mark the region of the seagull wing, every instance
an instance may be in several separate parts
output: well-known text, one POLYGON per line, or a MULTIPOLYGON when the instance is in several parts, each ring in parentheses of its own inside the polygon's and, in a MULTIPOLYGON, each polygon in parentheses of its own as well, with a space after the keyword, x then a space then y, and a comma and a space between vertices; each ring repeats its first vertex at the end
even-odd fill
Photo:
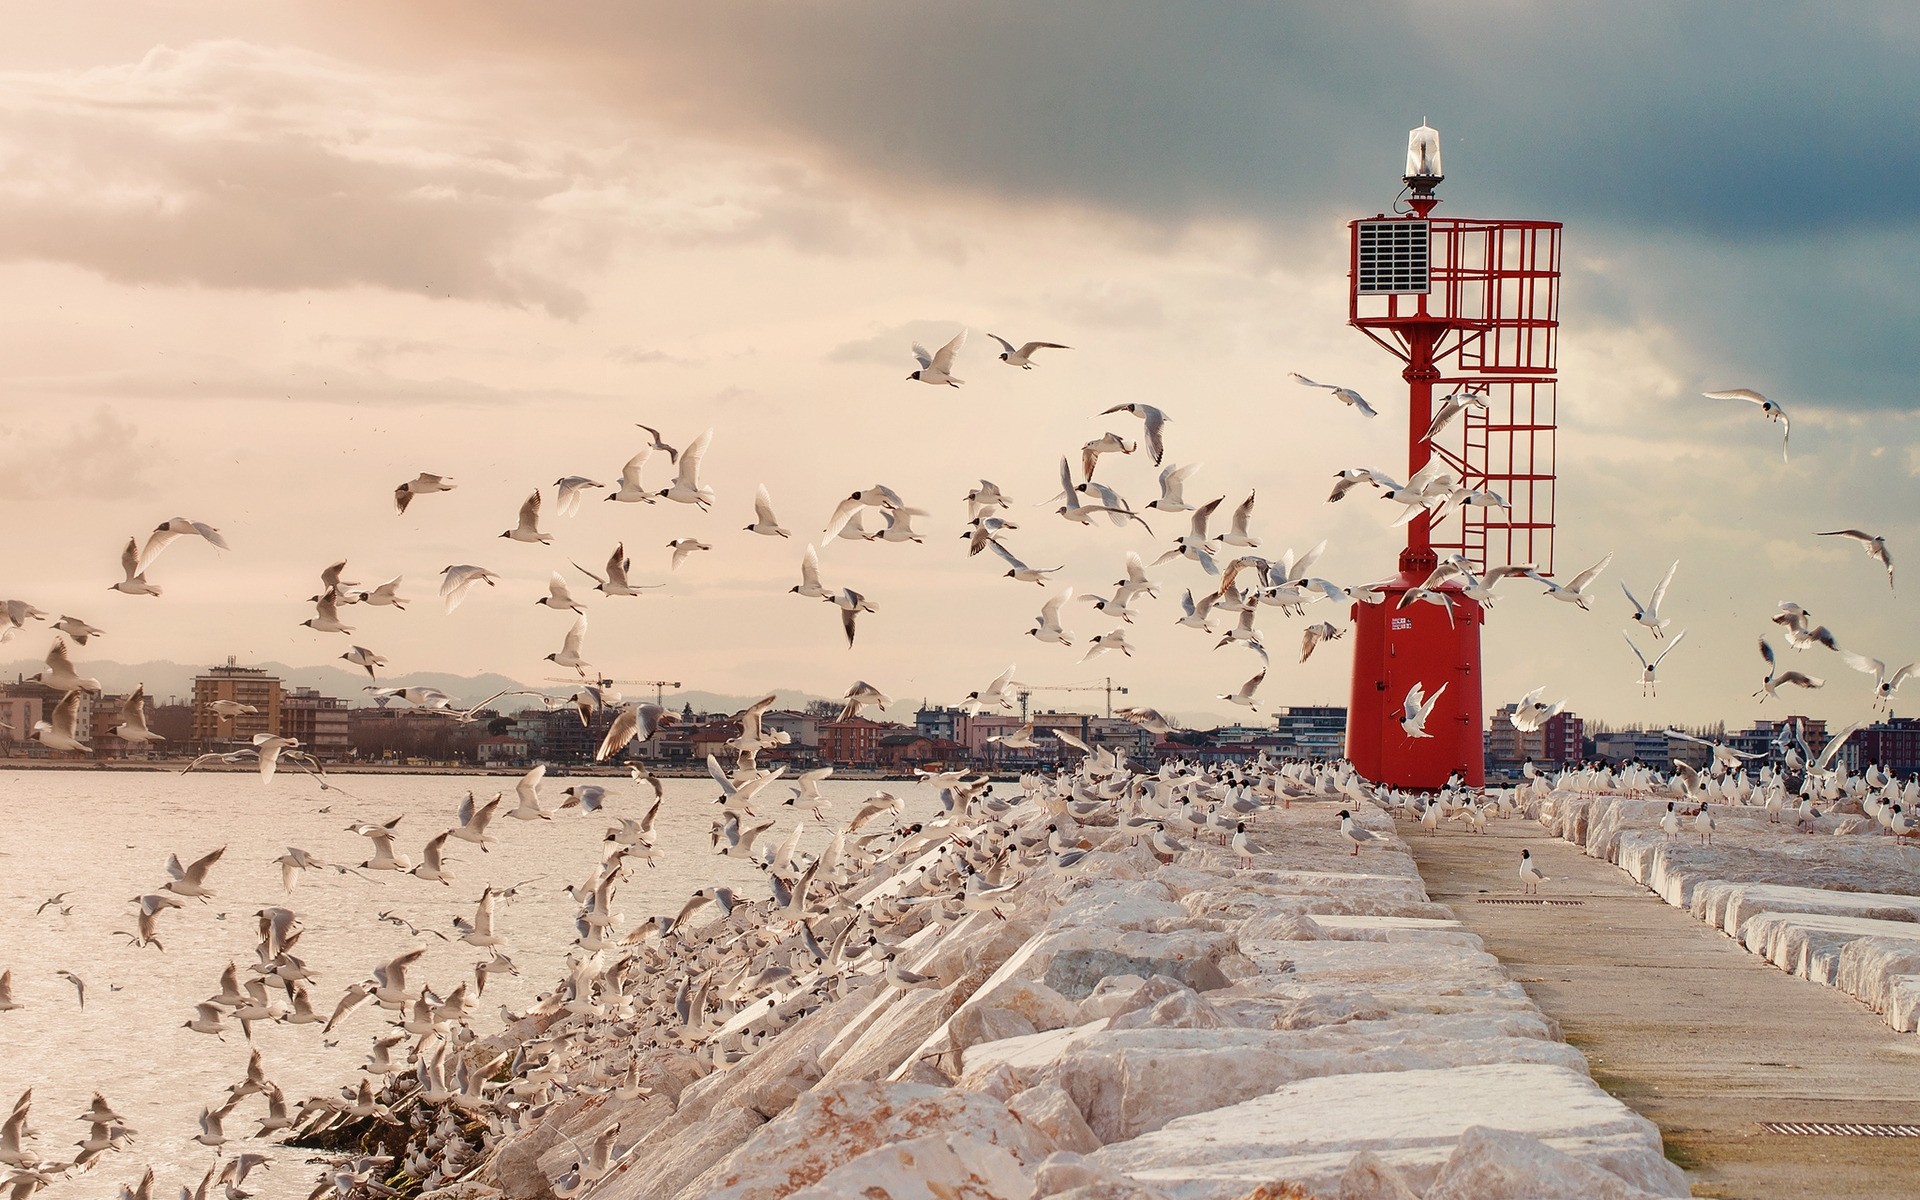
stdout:
POLYGON ((1630 636, 1627 632, 1622 630, 1623 638, 1629 646, 1642 666, 1643 670, 1649 668, 1649 664, 1644 655, 1632 641, 1630 636))
POLYGON ((1663 660, 1669 654, 1683 641, 1687 631, 1683 629, 1678 635, 1668 642, 1655 659, 1651 665, 1656 669, 1663 660))
POLYGON ((1657 612, 1677 571, 1678 559, 1672 565, 1660 584, 1656 588, 1652 594, 1650 601, 1650 607, 1653 611, 1657 612))
POLYGON ((1614 555, 1610 551, 1601 561, 1577 575, 1567 586, 1567 590, 1578 593, 1583 591, 1610 563, 1614 555))
POLYGON ((709 428, 700 435, 679 455, 677 481, 680 486, 697 489, 699 469, 713 438, 713 429, 709 428))
POLYGON ((770 495, 765 485, 761 484, 757 489, 755 503, 756 523, 772 527, 778 524, 771 507, 770 495))
POLYGON ((1332 390, 1335 385, 1322 384, 1307 378, 1296 372, 1290 372, 1289 377, 1303 386, 1332 390))
POLYGON ((1758 640, 1758 648, 1771 673, 1776 664, 1775 653, 1764 637, 1758 640))
MULTIPOLYGON (((1003 349, 1006 355, 1011 356, 1018 353, 1014 345, 998 335, 990 333, 987 335, 1000 345, 1003 349)), ((923 366, 926 365, 923 361, 923 366)))
POLYGON ((951 374, 954 358, 966 340, 967 332, 965 328, 941 348, 932 358, 932 367, 942 373, 951 374))
POLYGON ((518 524, 519 529, 532 530, 537 529, 543 498, 542 491, 535 489, 519 509, 518 524))
POLYGON ((921 344, 915 341, 912 345, 912 352, 923 371, 931 366, 933 361, 931 353, 921 344))
POLYGON ((824 538, 829 541, 838 536, 865 504, 856 496, 849 496, 837 505, 823 532, 824 538))
POLYGON ((1737 388, 1702 393, 1705 398, 1728 400, 1738 400, 1764 406, 1769 402, 1765 396, 1751 389, 1743 388, 1737 388))

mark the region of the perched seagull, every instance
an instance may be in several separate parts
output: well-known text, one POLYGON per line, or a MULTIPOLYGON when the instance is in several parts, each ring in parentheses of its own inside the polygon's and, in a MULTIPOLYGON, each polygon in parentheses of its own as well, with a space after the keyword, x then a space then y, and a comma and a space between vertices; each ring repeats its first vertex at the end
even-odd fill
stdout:
POLYGON ((650 446, 636 454, 623 466, 618 487, 604 499, 611 502, 652 504, 656 502, 655 494, 643 486, 640 479, 642 470, 654 451, 650 446))
POLYGON ((120 720, 110 731, 123 741, 145 743, 166 740, 161 736, 150 731, 146 724, 144 684, 138 686, 122 705, 119 712, 120 720))
POLYGON ((182 517, 175 517, 159 525, 149 537, 140 555, 135 572, 144 572, 164 549, 178 539, 185 536, 198 536, 222 550, 231 548, 217 529, 203 523, 182 517))
POLYGON ((1647 604, 1643 605, 1636 599, 1623 581, 1620 586, 1635 610, 1632 620, 1647 627, 1656 639, 1662 638, 1666 627, 1671 623, 1670 619, 1660 619, 1658 612, 1679 565, 1676 559, 1660 584, 1654 590, 1647 604))
POLYGON ((849 648, 854 644, 856 619, 859 612, 876 612, 877 610, 862 594, 849 588, 843 587, 826 596, 826 600, 840 609, 841 617, 849 648))
POLYGON ((1530 850, 1523 849, 1519 868, 1519 872, 1524 894, 1537 894, 1539 884, 1550 880, 1539 869, 1530 857, 1530 850))
POLYGON ((595 589, 609 597, 624 596, 639 596, 643 591, 665 586, 660 584, 646 585, 634 585, 630 583, 631 560, 626 556, 623 542, 616 545, 606 564, 604 576, 573 563, 578 570, 596 581, 595 589))
POLYGON ((1669 801, 1667 811, 1660 820, 1660 825, 1664 835, 1664 840, 1669 841, 1680 834, 1681 822, 1675 802, 1669 801))
POLYGON ((1254 857, 1270 853, 1267 849, 1252 840, 1247 833, 1244 822, 1237 822, 1236 831, 1231 840, 1231 847, 1238 859, 1242 860, 1245 866, 1251 867, 1254 857))
POLYGON ((137 539, 130 538, 121 556, 121 562, 125 578, 109 588, 130 595, 146 595, 158 597, 162 594, 160 587, 148 583, 139 567, 139 551, 137 539))
POLYGON ((1890 589, 1894 587, 1894 568, 1884 536, 1873 535, 1857 529, 1846 529, 1822 533, 1817 536, 1837 536, 1853 539, 1860 543, 1867 555, 1885 566, 1890 589))
POLYGON ((743 528, 747 531, 765 536, 790 537, 790 531, 780 526, 772 510, 770 497, 766 485, 762 484, 757 489, 755 501, 755 522, 743 528))
POLYGON ((1378 835, 1355 825, 1348 810, 1340 810, 1339 815, 1341 822, 1340 830, 1343 837, 1353 845, 1352 856, 1357 856, 1364 846, 1380 844, 1383 840, 1378 835))
POLYGON ((1788 461, 1788 445, 1790 437, 1790 418, 1783 407, 1756 391, 1744 387, 1703 393, 1706 398, 1743 401, 1757 405, 1768 420, 1782 424, 1782 462, 1788 461))
POLYGON ((1549 706, 1539 702, 1545 691, 1544 685, 1525 694, 1509 717, 1511 725, 1522 732, 1536 732, 1550 719, 1564 710, 1566 703, 1564 699, 1549 706))
POLYGON ((442 569, 443 580, 439 593, 445 602, 446 611, 450 613, 458 607, 469 590, 477 584, 483 582, 490 587, 497 586, 498 576, 481 567, 469 565, 452 565, 442 569))
POLYGON ((1409 738, 1432 738, 1432 734, 1426 731, 1425 726, 1442 694, 1446 691, 1449 683, 1443 683, 1430 698, 1423 698, 1423 685, 1417 682, 1410 687, 1403 703, 1400 723, 1409 738))
POLYGON ((1067 646, 1072 646, 1072 634, 1064 629, 1060 619, 1060 613, 1064 604, 1072 598, 1074 591, 1070 586, 1062 593, 1051 598, 1043 604, 1041 612, 1035 619, 1035 627, 1025 632, 1042 642, 1067 646))
POLYGON ((1303 635, 1301 662, 1306 662, 1319 643, 1327 641, 1336 640, 1343 636, 1344 631, 1338 629, 1328 622, 1322 622, 1306 628, 1303 635))
MULTIPOLYGON (((1002 347, 1002 351, 997 358, 1008 365, 1028 370, 1032 369, 1032 356, 1037 350, 1050 348, 1059 349, 1068 349, 1072 348, 1061 344, 1039 341, 1029 341, 1017 347, 1005 339, 991 333, 988 335, 1002 347)), ((927 365, 923 358, 922 365, 927 365)))
POLYGON ((912 351, 920 367, 905 378, 933 385, 959 386, 964 382, 951 374, 954 358, 966 339, 967 331, 963 330, 932 355, 919 343, 913 343, 912 351))
POLYGON ((590 488, 600 488, 604 489, 607 485, 583 476, 567 476, 555 481, 556 491, 556 513, 561 516, 572 516, 577 514, 584 497, 584 492, 590 488))
POLYGON ((1701 845, 1710 845, 1712 834, 1717 826, 1708 804, 1703 801, 1699 810, 1695 815, 1694 826, 1701 845))
POLYGON ((710 551, 713 546, 688 537, 687 539, 675 539, 666 544, 673 551, 670 569, 675 570, 693 553, 703 551, 710 551))
POLYGON ((1768 673, 1760 688, 1753 695, 1763 700, 1777 695, 1777 688, 1792 684, 1809 690, 1824 686, 1824 679, 1809 676, 1797 671, 1778 672, 1774 650, 1763 637, 1758 643, 1759 650, 1768 667, 1768 673))
POLYGON ((677 473, 671 485, 656 494, 661 497, 679 503, 696 505, 704 511, 711 506, 715 499, 714 488, 699 481, 699 471, 712 440, 713 431, 710 427, 697 437, 677 459, 677 473))
POLYGON ((1611 562, 1614 553, 1610 552, 1600 562, 1575 576, 1569 584, 1562 586, 1534 572, 1530 573, 1532 577, 1546 585, 1548 594, 1557 600, 1575 604, 1584 611, 1588 611, 1586 600, 1586 590, 1611 562))
POLYGON ((1157 467, 1161 464, 1164 453, 1164 425, 1170 418, 1160 409, 1151 405, 1137 402, 1113 406, 1103 411, 1101 415, 1125 412, 1142 419, 1148 451, 1152 461, 1157 467))
POLYGON ((389 661, 372 651, 357 645, 338 657, 367 670, 370 678, 377 680, 375 667, 385 667, 389 661))
POLYGON ((1842 652, 1842 657, 1850 667, 1873 676, 1875 681, 1875 708, 1889 705, 1892 696, 1906 679, 1911 676, 1920 664, 1910 663, 1889 674, 1888 665, 1885 661, 1849 652, 1842 652))
POLYGON ((1377 416, 1377 412, 1372 408, 1360 394, 1346 387, 1319 383, 1291 371, 1288 376, 1301 385, 1330 391, 1345 404, 1356 408, 1365 416, 1371 418, 1377 416))
POLYGON ((540 531, 538 525, 543 500, 541 491, 535 489, 520 508, 515 528, 503 531, 499 536, 521 542, 551 544, 551 535, 540 531))
POLYGON ((394 490, 393 495, 398 513, 404 513, 415 496, 452 490, 456 486, 452 478, 423 472, 414 479, 400 484, 394 490))
POLYGON ((802 582, 789 589, 789 592, 811 598, 828 599, 832 594, 821 583, 818 553, 813 545, 807 544, 801 566, 802 582))
POLYGON ((1665 646, 1650 663, 1632 641, 1627 631, 1623 630, 1623 637, 1642 665, 1641 681, 1643 686, 1643 695, 1649 697, 1657 695, 1656 671, 1661 662, 1684 638, 1686 634, 1685 629, 1665 646))
POLYGON ((90 637, 103 636, 104 631, 93 626, 81 619, 63 614, 59 620, 52 627, 72 637, 76 644, 86 645, 90 637))

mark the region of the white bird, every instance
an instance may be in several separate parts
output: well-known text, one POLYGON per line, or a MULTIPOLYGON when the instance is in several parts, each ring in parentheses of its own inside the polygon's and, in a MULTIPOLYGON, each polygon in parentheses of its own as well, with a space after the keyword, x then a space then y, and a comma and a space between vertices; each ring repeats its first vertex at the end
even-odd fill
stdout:
POLYGON ((223 1131, 222 1123, 238 1101, 236 1099, 217 1109, 203 1107, 199 1116, 200 1134, 195 1136, 193 1140, 203 1145, 219 1150, 228 1140, 223 1131))
POLYGON ((558 666, 574 668, 584 679, 587 674, 587 669, 591 664, 581 656, 581 645, 587 626, 587 617, 584 612, 579 614, 563 640, 563 647, 559 652, 545 656, 546 660, 554 663, 558 666))
POLYGON ((869 602, 863 594, 846 587, 841 587, 824 598, 839 609, 849 648, 854 644, 856 619, 859 612, 877 612, 876 608, 869 602))
POLYGON ((1243 861, 1244 865, 1251 867, 1254 857, 1270 853, 1267 849, 1252 840, 1247 833, 1244 822, 1238 822, 1230 844, 1237 858, 1243 861))
POLYGON ((1005 548, 998 540, 991 542, 992 549, 1010 568, 1004 573, 1004 577, 1010 577, 1022 582, 1031 582, 1045 587, 1049 576, 1063 569, 1064 565, 1053 568, 1031 568, 1005 548))
POLYGON ((1657 683, 1656 676, 1657 668, 1664 659, 1684 638, 1686 634, 1685 629, 1665 646, 1653 660, 1649 661, 1633 642, 1627 631, 1623 630, 1623 637, 1641 664, 1642 669, 1641 678, 1644 696, 1657 696, 1657 683))
POLYGON ((1138 449, 1137 443, 1108 431, 1100 437, 1084 444, 1082 448, 1082 476, 1086 480, 1091 482, 1101 456, 1109 453, 1132 454, 1138 449))
POLYGON ((456 486, 450 477, 421 472, 415 479, 402 483, 396 487, 393 494, 398 513, 404 513, 415 496, 452 490, 456 486))
POLYGON ((1124 628, 1117 628, 1107 633, 1096 635, 1089 640, 1088 647, 1080 662, 1084 663, 1104 653, 1116 650, 1131 658, 1133 648, 1126 642, 1124 628))
POLYGON ((161 595, 161 589, 156 585, 149 584, 139 566, 139 549, 137 539, 130 538, 121 556, 124 578, 109 589, 132 595, 148 595, 157 597, 161 595))
POLYGON ((1162 469, 1158 477, 1158 481, 1161 492, 1160 496, 1147 504, 1146 508, 1163 512, 1184 512, 1193 511, 1193 506, 1185 501, 1183 493, 1185 483, 1199 467, 1200 463, 1193 463, 1183 466, 1169 464, 1162 469))
POLYGON ((337 611, 338 593, 330 591, 315 601, 316 616, 300 623, 317 632, 351 635, 354 629, 345 625, 339 620, 337 611))
POLYGON ((874 706, 884 710, 892 701, 889 696, 863 681, 856 681, 842 698, 843 708, 838 720, 847 721, 858 715, 860 708, 874 706))
POLYGON ((1148 451, 1152 462, 1157 466, 1161 464, 1164 453, 1164 427, 1169 418, 1163 410, 1148 404, 1136 402, 1117 405, 1104 410, 1101 415, 1125 412, 1142 419, 1148 451))
POLYGON ((1546 689, 1544 685, 1525 694, 1510 715, 1509 720, 1514 728, 1523 732, 1536 732, 1550 719, 1564 710, 1567 702, 1565 698, 1548 706, 1540 702, 1546 689))
POLYGON ((75 644, 86 645, 90 637, 103 635, 104 631, 91 625, 84 620, 63 614, 59 620, 51 627, 73 638, 75 644))
POLYGON ((1717 826, 1708 804, 1703 802, 1694 819, 1694 826, 1702 845, 1710 845, 1712 834, 1717 826))
POLYGON ((1537 894, 1539 884, 1549 880, 1531 859, 1530 850, 1523 849, 1519 869, 1519 874, 1522 884, 1523 894, 1537 894))
POLYGON ((451 565, 442 570, 443 579, 440 593, 449 614, 457 608, 474 585, 484 582, 489 587, 497 586, 498 576, 482 567, 467 565, 451 565))
POLYGON ((756 521, 743 528, 747 531, 765 536, 790 537, 790 531, 780 526, 772 510, 770 496, 765 485, 761 484, 756 491, 755 504, 756 521))
POLYGON ((1660 584, 1654 590, 1648 602, 1642 606, 1622 580, 1620 585, 1626 597, 1636 610, 1632 620, 1647 627, 1656 639, 1662 638, 1666 627, 1671 623, 1670 619, 1660 619, 1659 611, 1679 564, 1676 559, 1660 584))
POLYGON ((1757 405, 1769 421, 1777 422, 1782 425, 1782 462, 1788 461, 1788 445, 1790 437, 1790 418, 1783 407, 1754 390, 1742 388, 1702 393, 1707 398, 1743 401, 1757 405))
POLYGON ((1028 341, 1016 347, 1006 339, 992 333, 988 335, 1002 347, 1002 351, 997 358, 1008 365, 1027 370, 1032 370, 1032 356, 1037 350, 1050 348, 1063 349, 1072 348, 1061 344, 1039 341, 1028 341))
POLYGON ((556 513, 561 516, 572 516, 577 514, 584 497, 585 491, 590 488, 605 488, 606 484, 578 475, 562 477, 554 482, 557 489, 556 500, 556 513))
POLYGON ((222 550, 230 549, 229 545, 217 529, 203 523, 182 517, 175 517, 156 527, 142 550, 135 568, 136 572, 144 572, 164 549, 178 539, 187 536, 198 536, 222 550))
POLYGON ((1884 536, 1875 535, 1856 529, 1845 529, 1821 533, 1817 536, 1836 536, 1849 538, 1858 541, 1867 555, 1885 566, 1890 590, 1894 585, 1894 568, 1884 536))
POLYGON ((1249 679, 1234 693, 1220 695, 1218 698, 1234 704, 1246 706, 1251 710, 1258 711, 1252 696, 1262 683, 1267 672, 1264 668, 1249 679))
POLYGON ((120 719, 110 732, 124 741, 145 743, 166 740, 149 729, 146 721, 144 684, 137 687, 121 706, 119 714, 120 719))
POLYGON ((1920 664, 1910 663, 1889 674, 1888 665, 1885 661, 1849 652, 1842 652, 1842 657, 1850 667, 1875 677, 1875 707, 1884 707, 1889 703, 1893 694, 1920 664))
POLYGON ((1588 610, 1586 599, 1586 591, 1610 563, 1614 553, 1610 552, 1599 562, 1575 576, 1569 584, 1563 586, 1541 576, 1536 572, 1530 572, 1531 576, 1548 587, 1546 594, 1557 600, 1577 605, 1584 611, 1588 610))
POLYGON ((671 462, 677 462, 681 453, 676 448, 664 442, 658 430, 646 424, 636 423, 636 427, 648 433, 651 439, 648 451, 657 451, 665 453, 671 462))
POLYGON ((478 805, 474 794, 470 791, 457 810, 457 826, 449 831, 453 837, 480 846, 483 852, 494 839, 486 830, 504 797, 498 796, 483 805, 478 805))
POLYGON ((50 688, 62 692, 78 690, 98 694, 103 690, 100 682, 96 678, 78 676, 64 638, 56 638, 45 659, 47 670, 38 673, 32 678, 50 688))
POLYGON ((1795 685, 1808 690, 1824 686, 1824 679, 1809 676, 1799 671, 1778 672, 1775 654, 1769 643, 1763 637, 1758 643, 1761 654, 1768 667, 1768 673, 1761 686, 1753 695, 1763 700, 1777 695, 1777 689, 1782 686, 1795 685))
POLYGON ((569 610, 583 614, 584 608, 571 596, 569 587, 563 577, 557 572, 552 572, 550 576, 549 591, 547 595, 536 600, 536 604, 558 610, 569 610))
POLYGON ((1666 840, 1670 840, 1679 835, 1681 828, 1681 821, 1676 809, 1676 803, 1669 801, 1666 813, 1661 817, 1660 825, 1666 840))
POLYGON ((677 538, 667 543, 667 547, 673 551, 670 570, 676 570, 690 556, 695 552, 710 551, 713 546, 690 538, 677 538))
POLYGON ((905 542, 922 543, 923 539, 911 528, 912 516, 920 510, 887 508, 882 510, 884 525, 882 529, 868 536, 867 540, 878 540, 895 543, 905 542))
POLYGON ((987 740, 1007 748, 1022 749, 1034 748, 1038 744, 1034 736, 1035 726, 1031 721, 1027 721, 1011 733, 1007 734, 989 736, 987 740))
POLYGON ((1468 391, 1462 390, 1444 397, 1421 440, 1430 442, 1464 411, 1470 407, 1482 413, 1487 412, 1489 407, 1485 396, 1468 391))
POLYGON ((1012 691, 1015 666, 1011 665, 984 688, 968 694, 962 704, 969 716, 976 716, 983 708, 996 707, 1009 710, 1014 707, 1012 691))
MULTIPOLYGON (((647 741, 661 725, 676 724, 679 717, 658 704, 640 703, 623 708, 615 717, 595 754, 595 761, 603 761, 610 756, 618 753, 631 741, 647 741)), ((657 798, 661 790, 658 780, 654 780, 657 798)))
POLYGON ((91 747, 79 741, 78 720, 78 708, 82 693, 78 689, 67 692, 56 705, 49 720, 36 721, 30 735, 52 750, 90 752, 91 747))
POLYGON ((964 328, 937 352, 931 354, 919 343, 913 343, 912 351, 920 366, 906 378, 933 385, 960 386, 964 381, 952 376, 954 358, 966 339, 967 332, 964 328))
POLYGON ((1350 811, 1342 809, 1338 814, 1341 821, 1341 835, 1353 845, 1352 856, 1357 856, 1363 847, 1381 843, 1382 839, 1377 835, 1354 824, 1350 811))
POLYGON ((1071 587, 1051 598, 1044 604, 1040 613, 1035 619, 1035 627, 1025 632, 1041 642, 1066 646, 1072 646, 1072 634, 1062 626, 1060 615, 1063 605, 1072 598, 1074 591, 1071 587))
POLYGON ((404 576, 397 576, 360 595, 360 601, 371 606, 391 606, 403 612, 410 601, 406 598, 398 596, 397 590, 404 576))
POLYGON ((1207 527, 1213 513, 1225 497, 1220 497, 1192 511, 1189 533, 1176 538, 1174 548, 1163 553, 1155 561, 1155 566, 1182 556, 1196 561, 1209 575, 1218 575, 1220 571, 1208 547, 1209 540, 1207 527))
POLYGON ((833 594, 821 583, 818 553, 813 545, 807 544, 801 566, 802 582, 789 589, 789 592, 812 598, 827 599, 833 594))
POLYGON ((705 511, 715 500, 714 488, 699 481, 699 471, 712 440, 714 430, 710 428, 702 432, 677 459, 677 473, 671 485, 657 493, 660 497, 679 503, 696 505, 705 511))
POLYGON ((516 527, 502 532, 498 536, 525 543, 551 544, 552 536, 539 530, 538 524, 543 502, 542 492, 536 488, 520 507, 516 527))
POLYGON ((1371 418, 1377 416, 1376 412, 1359 393, 1342 386, 1318 383, 1297 373, 1290 372, 1288 376, 1301 385, 1330 391, 1345 404, 1356 408, 1365 416, 1371 418))
POLYGON ((259 713, 257 706, 227 699, 218 699, 208 703, 206 707, 219 718, 230 720, 238 715, 259 713))
POLYGON ((1301 663, 1306 662, 1319 643, 1327 641, 1336 640, 1343 636, 1344 631, 1338 629, 1328 622, 1322 622, 1306 628, 1303 633, 1301 663))
POLYGON ((1449 685, 1443 682, 1430 698, 1423 698, 1423 685, 1416 682, 1409 689, 1403 702, 1400 723, 1403 729, 1410 738, 1429 738, 1434 735, 1426 731, 1425 724, 1432 714, 1436 704, 1449 685))
POLYGON ((423 861, 409 872, 417 877, 449 885, 453 882, 451 876, 444 868, 443 849, 446 841, 453 834, 451 830, 441 833, 426 843, 423 849, 423 861))
POLYGON ((1257 548, 1260 544, 1259 540, 1248 534, 1247 527, 1255 502, 1255 493, 1250 493, 1246 500, 1234 510, 1229 531, 1219 537, 1219 541, 1228 545, 1250 548, 1257 548))
POLYGON ((572 564, 584 574, 596 581, 595 588, 610 598, 620 596, 637 597, 645 591, 665 586, 660 584, 644 585, 635 585, 630 582, 631 561, 625 554, 623 542, 617 543, 605 566, 605 575, 598 574, 581 566, 577 563, 572 564))
POLYGON ((656 502, 655 493, 645 488, 641 482, 641 472, 655 450, 648 446, 636 454, 623 466, 618 487, 604 499, 611 502, 652 504, 656 502))

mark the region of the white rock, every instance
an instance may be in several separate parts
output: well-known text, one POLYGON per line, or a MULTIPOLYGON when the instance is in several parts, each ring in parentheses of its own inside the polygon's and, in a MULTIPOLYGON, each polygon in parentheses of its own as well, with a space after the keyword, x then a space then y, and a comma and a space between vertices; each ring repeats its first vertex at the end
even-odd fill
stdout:
POLYGON ((1464 1131, 1451 1156, 1424 1195, 1424 1200, 1641 1200, 1650 1194, 1595 1165, 1572 1157, 1527 1134, 1476 1126, 1464 1131))
POLYGON ((1016 1158, 1001 1146, 972 1135, 935 1134, 878 1147, 830 1171, 816 1183, 790 1194, 791 1200, 847 1200, 850 1196, 868 1200, 1027 1200, 1033 1189, 1032 1179, 1016 1158))
POLYGON ((1089 1128, 1081 1111, 1064 1089, 1052 1084, 1044 1084, 1018 1093, 1007 1101, 1008 1109, 1022 1120, 1044 1132, 1060 1150, 1089 1154, 1102 1144, 1089 1128))

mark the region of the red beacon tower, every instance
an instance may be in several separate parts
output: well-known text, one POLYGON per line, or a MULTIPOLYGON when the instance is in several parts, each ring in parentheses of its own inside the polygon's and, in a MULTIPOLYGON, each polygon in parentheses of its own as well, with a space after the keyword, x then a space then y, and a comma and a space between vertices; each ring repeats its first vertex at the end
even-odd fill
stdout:
POLYGON ((1424 124, 1410 133, 1403 210, 1351 222, 1349 323, 1402 360, 1409 389, 1408 473, 1425 481, 1449 471, 1459 487, 1498 494, 1508 506, 1454 505, 1413 515, 1395 576, 1380 586, 1384 603, 1354 605, 1355 642, 1347 741, 1347 757, 1365 779, 1398 787, 1434 789, 1456 772, 1473 788, 1485 784, 1480 638, 1484 609, 1453 580, 1443 585, 1450 607, 1420 601, 1399 607, 1404 594, 1423 583, 1442 559, 1460 555, 1478 576, 1491 566, 1529 564, 1550 575, 1553 564, 1559 222, 1434 218, 1435 189, 1443 180, 1438 132, 1424 124), (1402 705, 1415 682, 1429 699, 1445 686, 1424 727, 1430 737, 1412 738, 1401 726, 1402 705), (1430 440, 1436 398, 1461 394, 1475 400, 1430 440))

